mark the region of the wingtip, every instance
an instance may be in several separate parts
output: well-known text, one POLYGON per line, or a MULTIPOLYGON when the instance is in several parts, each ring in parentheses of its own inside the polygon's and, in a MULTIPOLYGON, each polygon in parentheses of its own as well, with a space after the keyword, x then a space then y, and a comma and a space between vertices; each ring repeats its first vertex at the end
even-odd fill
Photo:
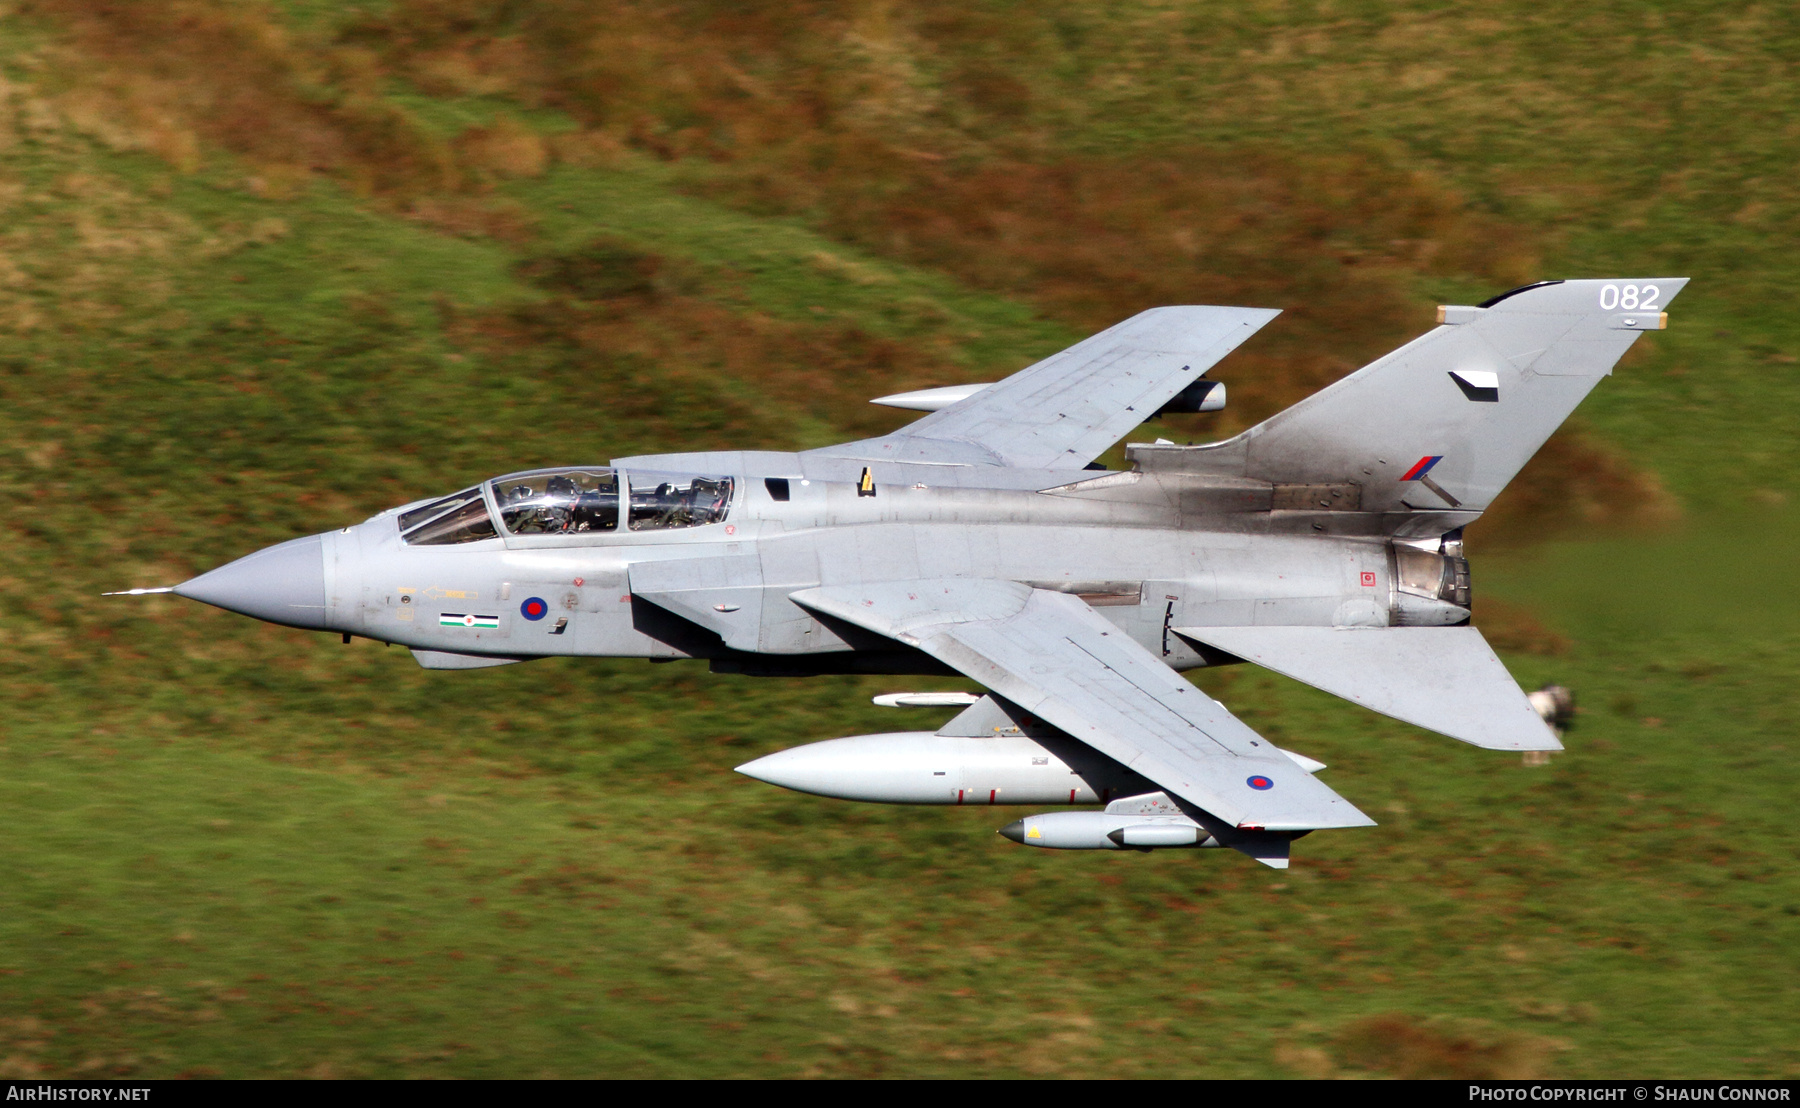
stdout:
POLYGON ((1531 753, 1535 752, 1560 753, 1566 749, 1558 736, 1545 724, 1545 734, 1541 739, 1535 736, 1506 743, 1470 743, 1480 748, 1501 751, 1531 753))

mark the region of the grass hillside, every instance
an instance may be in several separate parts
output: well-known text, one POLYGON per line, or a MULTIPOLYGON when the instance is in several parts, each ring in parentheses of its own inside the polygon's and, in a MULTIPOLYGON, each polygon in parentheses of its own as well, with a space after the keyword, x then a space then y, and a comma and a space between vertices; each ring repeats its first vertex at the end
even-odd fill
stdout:
POLYGON ((0 1076, 1556 1076, 1800 1074, 1800 877, 1795 876, 1795 542, 1800 539, 1800 348, 1796 99, 1800 17, 1777 5, 1272 2, 1229 5, 680 3, 32 0, 0 6, 0 475, 8 495, 0 620, 0 1076), (1140 431, 1200 442, 1241 428, 1430 326, 1432 310, 1543 276, 1689 275, 1668 332, 1646 337, 1471 535, 1480 623, 1523 684, 1569 683, 1584 706, 1566 753, 1540 769, 1428 735, 1246 666, 1200 679, 1255 728, 1329 764, 1329 782, 1383 825, 1305 838, 1283 875, 1236 857, 1023 851, 991 834, 1017 813, 861 806, 790 795, 733 775, 731 765, 806 740, 938 723, 868 705, 916 679, 710 677, 701 665, 559 660, 471 673, 425 673, 402 650, 276 628, 168 597, 100 599, 102 590, 172 583, 254 549, 509 470, 671 449, 817 447, 905 422, 865 400, 892 390, 998 377, 1148 305, 1265 304, 1287 312, 1221 368, 1234 408, 1140 431))

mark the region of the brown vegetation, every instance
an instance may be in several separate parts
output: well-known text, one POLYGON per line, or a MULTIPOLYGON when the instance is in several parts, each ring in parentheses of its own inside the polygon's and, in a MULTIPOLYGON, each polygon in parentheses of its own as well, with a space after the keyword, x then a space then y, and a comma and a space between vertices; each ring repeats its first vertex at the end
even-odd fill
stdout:
MULTIPOLYGON (((590 163, 631 148, 685 164, 692 187, 747 208, 808 217, 838 238, 1025 299, 1080 328, 1099 328, 1153 304, 1207 302, 1283 306, 1285 314, 1231 363, 1233 408, 1216 430, 1245 427, 1333 380, 1429 324, 1413 284, 1419 274, 1452 274, 1502 288, 1538 276, 1530 237, 1473 210, 1449 188, 1365 153, 1316 153, 1277 145, 1072 154, 1056 141, 1061 97, 1024 59, 1047 47, 1045 23, 981 14, 942 0, 905 8, 552 0, 526 5, 490 0, 407 0, 310 35, 290 31, 266 8, 201 0, 145 5, 105 0, 33 0, 32 8, 70 29, 68 115, 114 146, 152 150, 184 169, 211 143, 251 160, 268 181, 314 172, 335 175, 445 232, 524 244, 536 231, 528 212, 477 197, 494 181, 541 174, 555 156, 590 163), (444 142, 380 93, 396 77, 436 96, 486 95, 567 112, 581 129, 551 142, 506 114, 444 142)), ((1653 517, 1671 510, 1653 481, 1573 431, 1553 439, 1482 528, 1483 535, 1518 537, 1562 523, 1653 517)), ((727 362, 776 358, 744 374, 788 393, 839 392, 926 356, 850 334, 790 357, 777 354, 799 330, 713 312, 700 319, 687 304, 686 324, 724 329, 696 340, 736 352, 727 362)), ((847 405, 827 404, 835 417, 866 425, 869 417, 847 405)))
POLYGON ((1527 653, 1551 656, 1566 654, 1571 644, 1566 636, 1545 626, 1535 615, 1523 608, 1485 597, 1477 590, 1474 603, 1474 622, 1491 647, 1509 653, 1527 653))
POLYGON ((1553 1044, 1541 1038, 1511 1034, 1483 1034, 1461 1029, 1440 1027, 1399 1014, 1387 1014, 1353 1022, 1336 1037, 1334 1054, 1341 1067, 1408 1079, 1486 1079, 1519 1080, 1536 1076, 1553 1044))
MULTIPOLYGON (((1099 329, 1154 304, 1231 303, 1284 307, 1283 317, 1233 363, 1233 395, 1240 422, 1254 422, 1294 402, 1386 349, 1428 318, 1406 286, 1406 277, 1434 268, 1480 269, 1479 244, 1492 230, 1430 184, 1356 158, 1317 159, 1268 152, 1185 150, 1150 157, 1063 159, 1048 163, 1001 159, 969 170, 901 160, 885 175, 889 183, 834 191, 827 225, 841 237, 1028 299, 1082 328, 1099 329)), ((1528 271, 1521 264, 1496 280, 1505 284, 1528 271)))
POLYGON ((766 399, 818 421, 818 426, 853 434, 878 434, 891 427, 893 415, 867 405, 868 397, 895 390, 899 381, 947 377, 954 370, 921 354, 919 348, 841 325, 792 323, 749 312, 734 312, 702 296, 708 277, 627 245, 601 238, 569 251, 530 258, 518 267, 519 274, 549 294, 546 301, 491 312, 454 314, 452 337, 498 361, 543 379, 577 381, 582 403, 603 403, 615 413, 637 411, 648 420, 678 412, 685 426, 724 432, 717 443, 693 443, 693 448, 722 448, 750 441, 796 446, 802 430, 782 424, 753 399, 766 399))
POLYGON ((541 136, 512 117, 500 116, 490 126, 469 128, 459 135, 454 144, 461 164, 504 178, 536 177, 542 175, 548 165, 549 148, 541 136))
POLYGON ((349 49, 322 50, 300 41, 260 7, 190 0, 148 4, 102 0, 36 0, 26 10, 51 17, 69 30, 69 49, 59 60, 70 89, 71 118, 92 120, 91 131, 114 148, 151 150, 183 169, 194 169, 202 140, 234 152, 259 165, 339 174, 374 192, 444 188, 455 182, 450 152, 411 123, 405 113, 378 95, 379 72, 367 57, 349 49))
POLYGON ((1481 542, 1528 543, 1577 527, 1654 528, 1671 523, 1679 514, 1679 506, 1654 474, 1635 468, 1617 453, 1583 433, 1578 423, 1565 426, 1543 446, 1471 531, 1481 542))
POLYGON ((438 92, 502 91, 527 104, 560 107, 590 131, 663 158, 690 160, 695 187, 750 209, 811 217, 839 238, 1023 298, 1080 327, 1098 328, 1154 304, 1206 302, 1281 305, 1287 314, 1238 364, 1235 394, 1244 420, 1259 419, 1337 377, 1429 320, 1408 284, 1419 273, 1457 273, 1506 287, 1536 276, 1529 238, 1476 213, 1445 187, 1362 154, 1316 154, 1276 147, 1070 155, 1050 140, 1055 105, 1040 105, 1023 62, 993 56, 994 45, 1036 33, 944 2, 906 10, 652 3, 504 5, 486 0, 404 0, 342 33, 415 82, 438 92))
POLYGON ((1276 1061, 1303 1076, 1316 1079, 1370 1076, 1405 1079, 1520 1080, 1538 1076, 1550 1055, 1561 1046, 1555 1040, 1433 1020, 1420 1021, 1398 1012, 1355 1020, 1335 1033, 1326 1047, 1283 1046, 1276 1051, 1276 1061))
MULTIPOLYGON (((662 5, 536 6, 527 15, 483 0, 408 0, 355 31, 398 69, 425 83, 450 74, 572 112, 589 128, 665 158, 697 157, 712 166, 696 187, 753 209, 814 216, 836 237, 1027 299, 1080 327, 1099 328, 1155 303, 1210 302, 1283 306, 1285 315, 1232 363, 1234 410, 1225 429, 1246 426, 1328 383, 1428 324, 1410 281, 1421 273, 1456 273, 1505 287, 1537 277, 1530 237, 1477 213, 1442 185, 1359 154, 1319 155, 1276 148, 1172 150, 1127 156, 1048 155, 1027 79, 1002 68, 982 45, 1025 34, 950 4, 921 5, 908 17, 777 7, 662 5)), ((1512 537, 1577 522, 1634 520, 1670 510, 1653 481, 1573 430, 1558 435, 1499 506, 1482 533, 1512 537)))
POLYGON ((408 217, 445 234, 468 238, 489 238, 515 245, 525 245, 537 235, 537 221, 529 210, 515 202, 456 195, 416 197, 404 211, 408 217))

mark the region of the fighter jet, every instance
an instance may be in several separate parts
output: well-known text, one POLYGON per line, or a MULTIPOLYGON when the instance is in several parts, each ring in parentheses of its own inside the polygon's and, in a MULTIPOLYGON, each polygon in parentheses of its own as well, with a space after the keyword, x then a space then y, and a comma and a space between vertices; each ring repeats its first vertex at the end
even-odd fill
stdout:
POLYGON ((1237 436, 1205 445, 1130 444, 1126 470, 1102 470, 1094 460, 1142 422, 1167 411, 1217 410, 1226 390, 1206 373, 1279 313, 1250 307, 1182 306, 1152 308, 1000 381, 884 397, 877 402, 930 413, 890 435, 797 453, 742 450, 651 455, 511 474, 244 556, 166 591, 278 624, 406 645, 428 669, 472 669, 561 655, 706 660, 714 672, 780 676, 856 673, 962 675, 986 694, 902 693, 878 700, 964 709, 940 729, 837 738, 775 753, 738 767, 746 776, 816 795, 889 803, 1062 807, 1013 822, 999 833, 1026 845, 1063 849, 1230 848, 1284 869, 1296 837, 1374 822, 1316 776, 1323 764, 1272 744, 1180 674, 1202 667, 1251 662, 1401 720, 1492 751, 1555 751, 1561 744, 1470 621, 1471 582, 1462 533, 1644 331, 1661 329, 1685 278, 1542 281, 1473 305, 1440 307, 1435 329, 1237 436))

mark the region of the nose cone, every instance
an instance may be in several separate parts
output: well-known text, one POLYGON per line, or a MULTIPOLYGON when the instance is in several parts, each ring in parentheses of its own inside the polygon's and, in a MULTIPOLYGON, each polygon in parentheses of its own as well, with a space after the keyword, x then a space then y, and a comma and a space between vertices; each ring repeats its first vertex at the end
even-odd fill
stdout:
POLYGON ((783 750, 735 767, 736 772, 773 785, 805 792, 815 791, 811 786, 817 786, 816 774, 806 758, 796 755, 794 750, 783 750))
POLYGON ((998 830, 998 834, 1016 843, 1024 844, 1025 838, 1025 821, 1021 819, 1013 822, 998 830))
POLYGON ((323 548, 321 537, 316 535, 268 547, 174 587, 175 594, 269 622, 306 629, 327 630, 323 548))

